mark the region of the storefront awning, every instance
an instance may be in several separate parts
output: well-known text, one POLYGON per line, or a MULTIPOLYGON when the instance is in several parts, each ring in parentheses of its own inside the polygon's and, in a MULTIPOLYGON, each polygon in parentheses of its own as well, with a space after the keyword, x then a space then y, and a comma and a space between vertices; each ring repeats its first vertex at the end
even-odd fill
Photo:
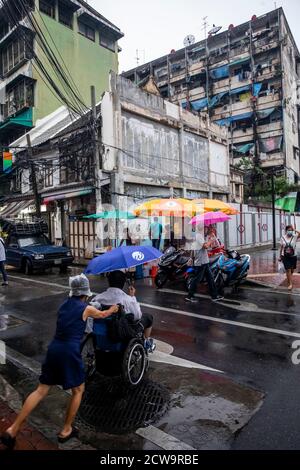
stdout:
POLYGON ((27 201, 22 200, 24 201, 19 201, 8 203, 2 207, 0 207, 0 218, 13 218, 17 217, 22 214, 20 213, 25 210, 30 206, 35 204, 33 200, 25 200, 27 201))
POLYGON ((47 196, 44 197, 43 202, 45 204, 49 203, 49 202, 67 199, 84 196, 92 193, 94 189, 84 189, 80 190, 71 192, 59 193, 47 196))

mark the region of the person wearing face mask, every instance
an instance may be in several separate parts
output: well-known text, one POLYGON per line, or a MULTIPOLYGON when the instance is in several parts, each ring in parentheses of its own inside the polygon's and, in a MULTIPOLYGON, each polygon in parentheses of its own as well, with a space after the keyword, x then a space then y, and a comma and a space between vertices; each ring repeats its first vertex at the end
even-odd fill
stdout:
POLYGON ((297 249, 296 251, 297 242, 300 237, 300 231, 295 231, 293 226, 290 225, 286 227, 285 235, 281 239, 280 254, 279 261, 283 262, 286 272, 287 279, 288 283, 288 290, 292 292, 293 286, 293 276, 294 272, 297 267, 297 249))

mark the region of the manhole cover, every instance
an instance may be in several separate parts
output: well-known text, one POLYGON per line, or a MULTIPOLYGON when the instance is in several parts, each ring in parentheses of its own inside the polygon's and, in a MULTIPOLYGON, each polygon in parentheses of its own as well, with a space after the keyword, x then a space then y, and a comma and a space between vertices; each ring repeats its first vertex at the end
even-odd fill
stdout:
POLYGON ((139 428, 157 421, 165 414, 169 406, 170 398, 168 390, 161 385, 145 379, 138 387, 131 389, 126 389, 123 384, 119 380, 98 376, 95 380, 87 385, 85 394, 78 415, 80 421, 86 426, 96 431, 114 434, 122 434, 134 431, 139 428))

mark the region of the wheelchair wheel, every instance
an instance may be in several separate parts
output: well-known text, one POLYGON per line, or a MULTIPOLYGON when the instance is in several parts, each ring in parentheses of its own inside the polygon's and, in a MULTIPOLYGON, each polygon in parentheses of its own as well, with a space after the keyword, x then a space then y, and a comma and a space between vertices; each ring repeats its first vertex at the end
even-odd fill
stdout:
POLYGON ((93 335, 89 333, 82 343, 81 348, 81 353, 84 366, 84 368, 86 376, 86 381, 89 381, 94 375, 96 371, 96 363, 95 344, 95 340, 93 335))
POLYGON ((143 379, 147 363, 147 357, 146 352, 142 343, 132 339, 128 345, 125 351, 123 360, 122 369, 122 375, 125 382, 131 386, 137 386, 143 379))

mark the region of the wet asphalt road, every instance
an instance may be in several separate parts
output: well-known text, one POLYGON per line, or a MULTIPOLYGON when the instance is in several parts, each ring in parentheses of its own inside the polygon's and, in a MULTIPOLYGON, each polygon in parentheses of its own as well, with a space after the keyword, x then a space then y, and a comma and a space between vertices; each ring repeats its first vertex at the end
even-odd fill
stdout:
MULTIPOLYGON (((169 285, 164 291, 157 291, 150 285, 150 281, 137 283, 138 299, 142 302, 144 311, 153 314, 155 321, 154 337, 174 346, 174 355, 222 371, 228 376, 244 384, 264 392, 265 398, 262 407, 236 437, 232 445, 233 449, 300 449, 300 412, 299 399, 300 367, 292 364, 292 344, 300 333, 300 295, 292 295, 285 293, 275 293, 267 289, 245 287, 236 295, 227 295, 226 303, 214 304, 207 298, 200 296, 198 304, 192 305, 186 303, 179 286, 169 285)), ((29 279, 22 279, 23 275, 12 271, 11 284, 8 289, 0 288, 0 329, 7 320, 9 329, 0 332, 0 339, 5 339, 7 345, 25 355, 38 361, 43 359, 47 346, 54 332, 57 308, 65 297, 64 290, 59 287, 68 285, 67 276, 57 274, 35 275, 29 279)), ((105 281, 93 280, 92 287, 95 292, 101 291, 105 285, 105 281)))

